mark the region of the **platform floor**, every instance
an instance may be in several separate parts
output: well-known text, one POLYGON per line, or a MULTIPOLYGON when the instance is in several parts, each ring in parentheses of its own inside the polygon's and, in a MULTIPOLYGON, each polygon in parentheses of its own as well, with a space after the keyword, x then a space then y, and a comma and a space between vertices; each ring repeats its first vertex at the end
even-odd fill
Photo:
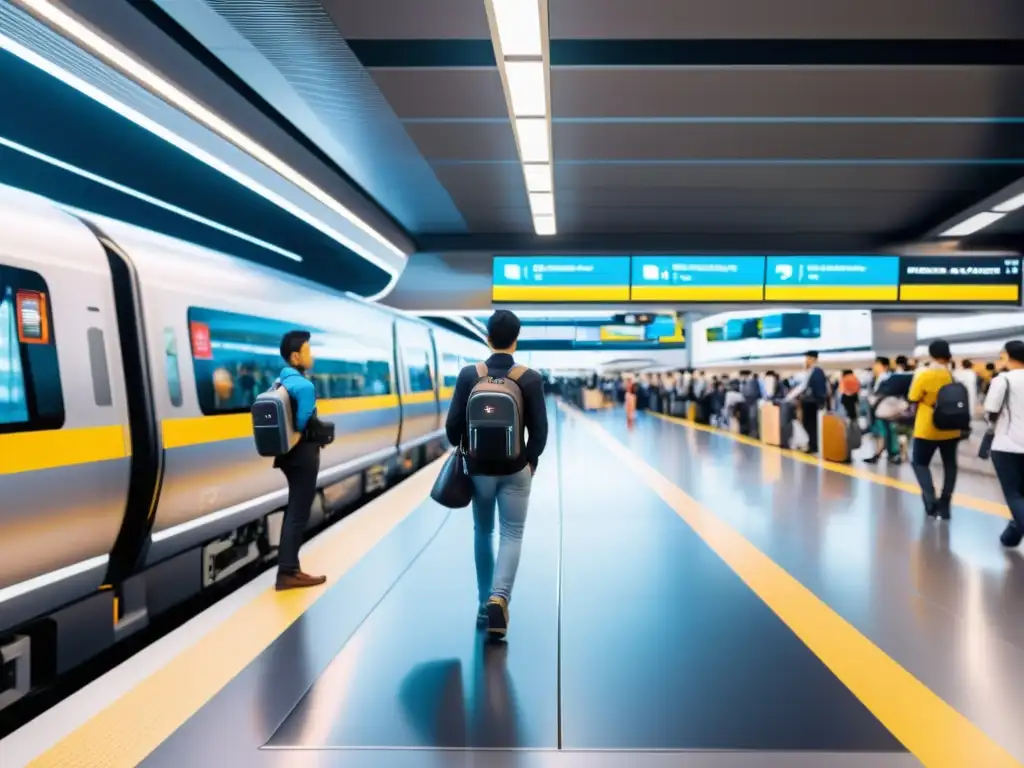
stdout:
POLYGON ((439 466, 429 467, 306 546, 305 564, 332 577, 325 590, 277 595, 267 575, 0 743, 0 765, 79 766, 336 766, 416 768, 423 766, 656 766, 739 767, 1010 766, 1024 760, 1024 690, 1015 674, 1024 661, 1024 559, 997 542, 1007 514, 995 498, 959 495, 949 524, 925 519, 916 489, 898 478, 853 466, 838 467, 646 414, 632 430, 617 411, 587 415, 562 406, 552 410, 551 441, 536 475, 507 644, 484 644, 476 630, 471 513, 443 510, 425 498, 439 466))

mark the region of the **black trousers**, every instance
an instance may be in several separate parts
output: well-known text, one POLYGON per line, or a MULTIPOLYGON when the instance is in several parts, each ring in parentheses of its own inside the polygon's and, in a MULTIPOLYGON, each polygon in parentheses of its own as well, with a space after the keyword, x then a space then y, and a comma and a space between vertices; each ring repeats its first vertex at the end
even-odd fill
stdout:
POLYGON ((915 437, 912 442, 911 455, 912 468, 921 488, 924 501, 929 505, 936 503, 934 484, 930 464, 937 449, 942 462, 944 478, 940 501, 948 503, 951 499, 955 487, 958 471, 957 456, 958 440, 928 440, 915 437))
POLYGON ((817 417, 819 408, 816 402, 803 401, 801 404, 801 423, 808 436, 808 451, 811 453, 817 453, 818 449, 818 421, 817 417))
POLYGON ((993 464, 1007 503, 1014 521, 1024 531, 1024 454, 1000 451, 992 451, 991 456, 993 464))
POLYGON ((278 562, 279 570, 283 572, 296 572, 300 570, 299 552, 310 517, 312 504, 316 495, 317 481, 320 465, 320 447, 301 441, 291 452, 277 463, 287 479, 289 492, 288 503, 283 520, 280 540, 278 562))

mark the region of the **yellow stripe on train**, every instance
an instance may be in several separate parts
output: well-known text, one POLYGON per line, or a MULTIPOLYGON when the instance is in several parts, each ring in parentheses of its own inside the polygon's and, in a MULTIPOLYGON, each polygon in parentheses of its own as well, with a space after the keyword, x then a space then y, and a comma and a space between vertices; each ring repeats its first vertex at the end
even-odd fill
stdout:
POLYGON ((130 456, 130 438, 125 427, 121 425, 104 426, 14 433, 0 435, 0 475, 19 473, 126 458, 130 456))

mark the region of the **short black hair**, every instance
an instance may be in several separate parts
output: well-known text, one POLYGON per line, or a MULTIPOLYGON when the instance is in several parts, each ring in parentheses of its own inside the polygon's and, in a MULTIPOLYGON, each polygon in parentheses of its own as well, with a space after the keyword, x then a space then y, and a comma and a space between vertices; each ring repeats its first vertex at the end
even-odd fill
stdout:
POLYGON ((291 357, 293 353, 301 352, 303 345, 309 342, 311 338, 310 332, 299 330, 294 330, 286 333, 282 338, 280 346, 280 354, 286 363, 291 364, 291 357))
POLYGON ((945 361, 949 361, 952 357, 948 342, 944 340, 938 339, 931 342, 928 347, 928 352, 929 356, 936 360, 945 361))
POLYGON ((1018 340, 1011 340, 1005 344, 1004 349, 1008 357, 1016 362, 1024 363, 1024 341, 1018 340))
POLYGON ((961 367, 966 370, 973 368, 973 362, 969 359, 964 358, 961 363, 961 367))
POLYGON ((844 369, 841 373, 842 377, 843 376, 853 375, 853 370, 849 369, 844 369))
POLYGON ((890 367, 891 363, 890 359, 886 356, 877 356, 875 362, 880 364, 887 368, 890 367))
POLYGON ((895 362, 897 364, 905 367, 909 365, 908 357, 901 355, 896 357, 895 362))
POLYGON ((814 350, 810 350, 805 353, 805 356, 816 360, 819 356, 818 352, 814 350))
POLYGON ((512 311, 502 309, 494 312, 487 322, 487 332, 489 341, 494 349, 508 349, 517 341, 521 328, 521 321, 512 311))

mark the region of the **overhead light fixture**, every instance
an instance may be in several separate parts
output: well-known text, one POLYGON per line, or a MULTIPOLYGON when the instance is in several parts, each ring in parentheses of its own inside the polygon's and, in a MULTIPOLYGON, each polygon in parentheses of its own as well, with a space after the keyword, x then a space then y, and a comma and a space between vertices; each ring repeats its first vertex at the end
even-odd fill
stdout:
POLYGON ((505 67, 513 116, 518 117, 544 117, 547 112, 547 99, 543 61, 507 61, 505 67))
POLYGON ((985 211, 977 214, 941 233, 939 237, 964 237, 975 233, 1004 217, 1007 214, 1000 212, 985 211))
POLYGON ((556 228, 555 217, 552 215, 535 215, 533 219, 536 235, 547 236, 556 235, 556 228))
POLYGON ((493 0, 494 14, 503 57, 531 57, 542 58, 543 50, 539 0, 493 0))
POLYGON ((543 215, 547 215, 554 216, 554 201, 553 194, 549 192, 542 193, 529 193, 530 208, 534 216, 543 215))
POLYGON ((1012 212, 1024 207, 1024 192, 1013 197, 998 205, 993 207, 993 212, 1006 213, 1012 212))
POLYGON ((521 158, 524 163, 550 163, 550 147, 548 137, 548 125, 546 120, 541 118, 516 119, 516 130, 521 158))
POLYGON ((400 271, 393 262, 405 263, 406 254, 347 207, 249 136, 120 48, 79 21, 50 0, 17 0, 17 4, 25 8, 67 37, 191 118, 241 150, 370 237, 391 254, 388 258, 374 252, 272 192, 233 168, 225 170, 226 163, 219 162, 198 148, 188 149, 189 143, 132 109, 13 40, 0 34, 0 48, 4 48, 120 114, 205 162, 302 219, 390 274, 394 283, 400 271))
POLYGON ((501 76, 509 112, 513 123, 536 233, 540 235, 552 235, 556 230, 554 213, 549 80, 549 66, 547 32, 548 0, 484 0, 496 58, 501 76))
POLYGON ((551 166, 546 163, 523 164, 524 175, 526 186, 528 192, 553 192, 553 182, 551 170, 551 166))

